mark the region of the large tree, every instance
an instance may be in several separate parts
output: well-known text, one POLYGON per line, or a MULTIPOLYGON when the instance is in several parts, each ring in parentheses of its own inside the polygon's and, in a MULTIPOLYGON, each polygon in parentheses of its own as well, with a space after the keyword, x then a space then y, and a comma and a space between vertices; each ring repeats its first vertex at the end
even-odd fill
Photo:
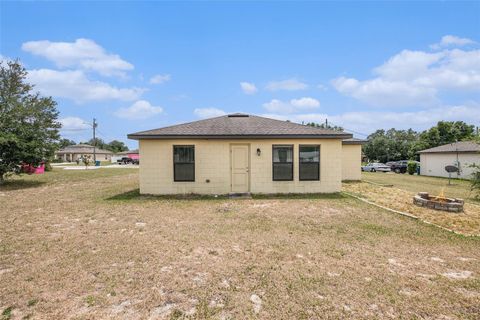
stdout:
POLYGON ((130 150, 129 149, 123 142, 117 140, 113 140, 106 145, 105 146, 106 149, 111 151, 115 153, 126 151, 130 150))
POLYGON ((66 138, 62 138, 59 142, 58 145, 59 149, 64 149, 64 148, 72 145, 76 145, 76 142, 72 140, 66 138))
POLYGON ((413 159, 416 155, 410 151, 418 138, 418 133, 411 129, 405 130, 397 130, 393 128, 387 131, 383 130, 378 130, 368 136, 368 140, 363 149, 366 156, 371 160, 377 160, 381 162, 395 161, 409 159, 413 159))
POLYGON ((33 91, 33 86, 26 82, 27 72, 18 61, 0 61, 0 183, 9 173, 19 173, 22 164, 37 165, 41 162, 52 158, 58 142, 59 134, 58 130, 61 126, 57 120, 58 114, 55 101, 50 97, 44 97, 33 91))
POLYGON ((462 121, 439 121, 436 126, 424 131, 420 134, 417 148, 419 149, 415 151, 423 149, 431 148, 442 145, 464 140, 470 140, 474 138, 475 134, 474 127, 473 125, 469 125, 462 121))

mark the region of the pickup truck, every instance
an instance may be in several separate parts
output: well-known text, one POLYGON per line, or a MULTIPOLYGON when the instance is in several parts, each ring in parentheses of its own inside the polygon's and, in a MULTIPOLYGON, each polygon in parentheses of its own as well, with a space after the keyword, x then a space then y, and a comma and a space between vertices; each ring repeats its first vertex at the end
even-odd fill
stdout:
POLYGON ((408 164, 408 160, 400 160, 402 161, 398 161, 387 164, 388 165, 390 166, 391 171, 395 172, 396 173, 406 173, 408 164))
POLYGON ((122 158, 117 160, 117 164, 121 165, 124 164, 128 164, 133 163, 133 160, 131 158, 127 157, 122 157, 122 158))

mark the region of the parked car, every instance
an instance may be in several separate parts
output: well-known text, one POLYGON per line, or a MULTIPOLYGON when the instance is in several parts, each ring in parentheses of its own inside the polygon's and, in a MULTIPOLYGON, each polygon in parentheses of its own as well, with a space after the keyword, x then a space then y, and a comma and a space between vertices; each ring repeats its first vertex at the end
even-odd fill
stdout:
POLYGON ((389 164, 391 171, 392 171, 396 173, 406 173, 409 160, 402 160, 400 161, 392 162, 391 164, 387 163, 388 166, 389 164))
POLYGON ((124 164, 128 164, 133 163, 133 160, 131 158, 127 157, 122 157, 122 158, 117 160, 117 163, 120 165, 124 164))
POLYGON ((139 165, 139 159, 132 159, 132 164, 137 165, 139 165))
POLYGON ((366 165, 361 167, 362 172, 363 171, 374 172, 378 171, 383 172, 389 172, 391 171, 390 167, 385 164, 381 163, 369 163, 366 165))

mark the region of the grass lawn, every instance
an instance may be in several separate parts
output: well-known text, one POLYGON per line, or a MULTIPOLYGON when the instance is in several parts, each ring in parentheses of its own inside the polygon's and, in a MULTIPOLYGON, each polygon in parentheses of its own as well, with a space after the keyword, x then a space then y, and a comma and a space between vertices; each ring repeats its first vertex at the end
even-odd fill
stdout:
POLYGON ((475 195, 474 193, 470 188, 470 182, 466 180, 452 179, 449 186, 447 178, 442 178, 405 174, 385 173, 375 172, 377 173, 362 172, 362 179, 373 182, 383 184, 392 184, 396 188, 416 193, 424 191, 437 195, 443 190, 446 196, 452 198, 461 198, 467 201, 480 204, 479 200, 474 199, 475 195))
POLYGON ((17 178, 0 188, 0 309, 4 318, 57 319, 175 319, 190 318, 211 319, 248 318, 271 319, 477 319, 480 312, 480 239, 459 236, 409 218, 399 216, 342 195, 298 198, 261 197, 248 200, 208 199, 181 200, 165 197, 144 197, 138 195, 138 169, 108 169, 85 171, 55 170, 47 174, 17 178))

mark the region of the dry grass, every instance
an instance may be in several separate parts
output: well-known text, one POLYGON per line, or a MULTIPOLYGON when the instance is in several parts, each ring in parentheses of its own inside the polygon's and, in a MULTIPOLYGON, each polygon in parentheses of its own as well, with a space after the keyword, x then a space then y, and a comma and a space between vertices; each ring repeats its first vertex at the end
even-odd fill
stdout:
POLYGON ((299 199, 207 200, 203 199, 185 200, 137 196, 137 171, 106 169, 89 172, 55 171, 42 177, 25 177, 0 191, 0 310, 13 318, 52 319, 164 319, 187 318, 336 319, 342 318, 363 319, 405 318, 434 319, 477 319, 480 311, 480 240, 455 235, 417 221, 388 213, 350 198, 339 197, 299 199))
POLYGON ((378 173, 362 172, 362 179, 365 181, 369 181, 382 184, 392 184, 396 188, 416 193, 423 191, 437 195, 443 190, 447 197, 456 198, 462 198, 468 202, 475 203, 480 205, 480 201, 475 198, 475 193, 471 190, 471 186, 469 180, 452 179, 450 185, 447 178, 443 178, 423 176, 404 174, 386 173, 378 173))
MULTIPOLYGON (((352 193, 380 205, 414 215, 424 221, 430 222, 466 235, 480 235, 480 205, 472 199, 465 204, 463 213, 454 213, 434 210, 417 206, 413 204, 412 197, 420 191, 427 191, 433 194, 438 194, 447 182, 445 179, 441 179, 428 177, 425 182, 425 177, 413 176, 408 176, 396 174, 384 174, 379 173, 364 175, 364 178, 377 183, 391 183, 394 187, 384 187, 377 185, 364 182, 360 183, 344 183, 343 190, 352 193), (404 180, 410 180, 410 184, 406 184, 404 180), (429 187, 424 186, 427 182, 429 187), (418 178, 418 183, 414 179, 418 178)), ((446 197, 460 197, 463 193, 465 196, 466 189, 462 184, 468 183, 462 180, 460 185, 458 180, 454 185, 444 189, 446 197)))

